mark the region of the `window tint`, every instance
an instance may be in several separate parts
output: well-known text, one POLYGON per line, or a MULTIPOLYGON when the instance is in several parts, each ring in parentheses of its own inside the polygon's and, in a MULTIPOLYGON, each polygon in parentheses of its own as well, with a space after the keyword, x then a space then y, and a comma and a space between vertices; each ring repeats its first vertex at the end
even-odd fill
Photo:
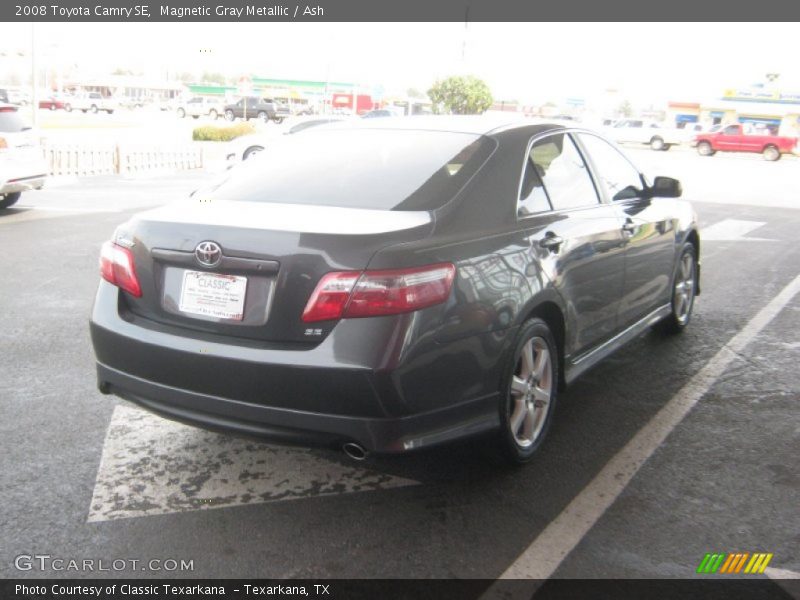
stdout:
POLYGON ((638 171, 619 151, 606 141, 594 135, 588 134, 579 134, 580 139, 596 168, 595 173, 598 182, 612 200, 621 200, 639 197, 641 195, 642 181, 638 171))
POLYGON ((228 177, 208 192, 216 199, 225 200, 333 206, 385 210, 431 210, 442 206, 456 194, 477 171, 493 150, 495 143, 490 139, 470 134, 430 131, 336 128, 320 127, 310 129, 301 136, 282 136, 280 141, 270 145, 255 158, 230 171, 228 177))
POLYGON ((733 125, 725 128, 723 132, 724 135, 738 135, 739 133, 739 126, 737 125, 733 125))
POLYGON ((553 209, 562 210, 597 204, 599 200, 586 166, 572 139, 567 134, 556 134, 535 143, 531 150, 530 159, 543 183, 553 209))

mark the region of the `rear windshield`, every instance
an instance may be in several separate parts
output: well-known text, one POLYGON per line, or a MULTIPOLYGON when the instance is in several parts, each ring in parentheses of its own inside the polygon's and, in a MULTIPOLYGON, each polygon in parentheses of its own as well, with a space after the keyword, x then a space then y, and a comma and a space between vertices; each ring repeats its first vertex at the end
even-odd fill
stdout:
POLYGON ((318 205, 385 210, 431 210, 441 207, 454 196, 480 167, 494 148, 494 142, 487 138, 470 134, 428 131, 367 129, 312 129, 300 136, 287 136, 232 171, 229 177, 211 191, 212 198, 223 200, 318 205))
POLYGON ((30 129, 16 111, 0 110, 0 132, 9 133, 14 133, 30 129))

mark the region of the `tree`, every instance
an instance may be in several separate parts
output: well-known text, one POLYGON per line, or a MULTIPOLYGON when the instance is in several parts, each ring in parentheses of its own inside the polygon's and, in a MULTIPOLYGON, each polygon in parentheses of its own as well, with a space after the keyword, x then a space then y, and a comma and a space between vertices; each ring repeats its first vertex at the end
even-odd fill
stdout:
POLYGON ((413 88, 408 88, 407 92, 406 93, 409 98, 416 99, 422 99, 426 96, 425 95, 424 93, 417 89, 412 87, 413 88))
POLYGON ((493 100, 489 87, 481 80, 472 76, 453 76, 443 80, 436 81, 427 94, 433 103, 434 111, 456 114, 481 114, 491 107, 493 100))
POLYGON ((202 73, 201 79, 203 83, 212 83, 217 84, 222 86, 226 84, 226 77, 222 73, 214 72, 209 72, 207 71, 202 73))
POLYGON ((633 109, 630 102, 628 100, 624 100, 617 109, 617 113, 622 117, 631 117, 633 113, 633 109))

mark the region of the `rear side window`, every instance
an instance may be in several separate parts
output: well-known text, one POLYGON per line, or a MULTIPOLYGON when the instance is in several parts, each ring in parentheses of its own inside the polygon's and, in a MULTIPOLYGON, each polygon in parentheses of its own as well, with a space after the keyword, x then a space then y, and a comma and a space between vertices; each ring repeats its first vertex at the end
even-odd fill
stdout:
POLYGON ((322 127, 310 129, 301 136, 286 136, 231 172, 229 177, 209 192, 213 198, 224 200, 334 206, 386 210, 433 210, 442 206, 455 196, 486 160, 495 146, 495 142, 482 136, 448 132, 381 129, 346 129, 322 127))
POLYGON ((16 110, 4 110, 0 112, 0 132, 7 133, 16 133, 30 129, 19 115, 16 110))
POLYGON ((554 210, 565 210, 599 204, 599 199, 584 161, 570 136, 566 134, 555 134, 547 137, 535 143, 530 150, 529 160, 542 183, 544 191, 554 210))

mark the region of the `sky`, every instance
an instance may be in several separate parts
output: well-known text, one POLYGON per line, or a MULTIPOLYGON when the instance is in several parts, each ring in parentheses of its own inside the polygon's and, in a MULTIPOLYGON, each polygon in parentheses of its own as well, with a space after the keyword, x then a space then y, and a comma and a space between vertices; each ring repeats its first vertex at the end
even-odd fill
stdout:
MULTIPOLYGON (((220 71, 231 76, 250 74, 264 77, 354 82, 367 87, 381 85, 385 90, 427 89, 436 79, 455 74, 473 74, 487 81, 496 99, 518 100, 525 104, 596 96, 611 88, 635 104, 664 103, 669 100, 698 101, 719 97, 726 88, 741 88, 763 80, 766 73, 780 73, 778 88, 800 92, 800 70, 796 61, 797 23, 727 23, 723 24, 655 23, 394 23, 37 23, 35 33, 37 52, 41 63, 76 63, 86 73, 99 74, 121 67, 148 73, 220 71)), ((31 24, 0 23, 0 51, 28 51, 31 46, 31 24)))

